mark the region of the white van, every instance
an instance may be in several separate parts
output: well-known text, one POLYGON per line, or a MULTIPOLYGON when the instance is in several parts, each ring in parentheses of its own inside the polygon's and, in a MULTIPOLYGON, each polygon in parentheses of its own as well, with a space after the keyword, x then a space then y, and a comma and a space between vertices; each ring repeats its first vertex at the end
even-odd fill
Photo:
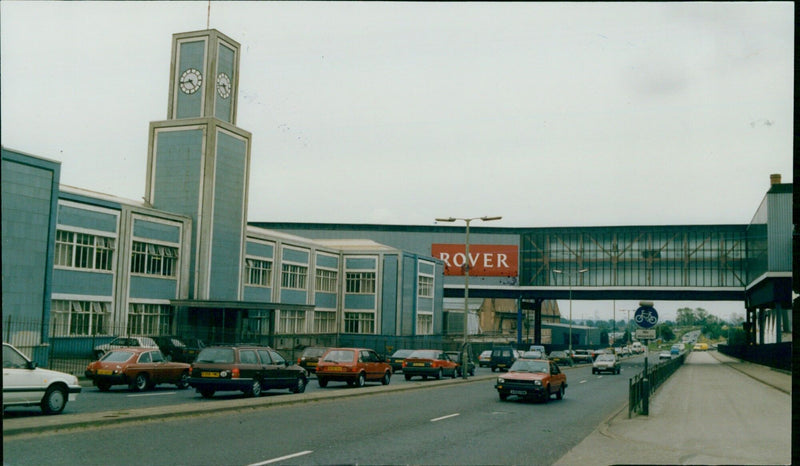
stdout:
POLYGON ((644 348, 641 342, 636 341, 638 342, 633 342, 631 346, 631 351, 634 353, 642 353, 644 352, 644 348))

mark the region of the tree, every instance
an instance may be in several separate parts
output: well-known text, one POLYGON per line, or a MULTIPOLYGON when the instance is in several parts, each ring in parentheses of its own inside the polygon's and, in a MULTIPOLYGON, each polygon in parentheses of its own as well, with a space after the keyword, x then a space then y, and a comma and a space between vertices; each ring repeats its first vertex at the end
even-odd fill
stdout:
POLYGON ((661 324, 657 326, 657 333, 662 339, 666 341, 670 341, 675 339, 675 335, 672 329, 669 325, 661 324))
POLYGON ((681 326, 689 326, 694 325, 695 319, 695 313, 693 309, 687 308, 681 308, 677 310, 676 323, 681 326))

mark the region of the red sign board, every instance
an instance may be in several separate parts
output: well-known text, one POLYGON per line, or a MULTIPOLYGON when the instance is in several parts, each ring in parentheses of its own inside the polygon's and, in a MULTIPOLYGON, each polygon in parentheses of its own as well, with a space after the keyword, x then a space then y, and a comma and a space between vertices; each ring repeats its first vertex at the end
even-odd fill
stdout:
MULTIPOLYGON (((470 276, 503 276, 510 277, 518 275, 518 246, 512 245, 496 245, 470 244, 469 259, 470 268, 469 272, 470 276)), ((445 269, 444 274, 454 276, 465 275, 465 267, 467 263, 464 244, 431 244, 431 255, 445 262, 445 269)))

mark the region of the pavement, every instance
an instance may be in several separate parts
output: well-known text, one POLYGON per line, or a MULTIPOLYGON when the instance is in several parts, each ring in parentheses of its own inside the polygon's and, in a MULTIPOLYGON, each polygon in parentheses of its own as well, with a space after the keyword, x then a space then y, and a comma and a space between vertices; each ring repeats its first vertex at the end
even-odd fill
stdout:
POLYGON ((560 465, 682 464, 792 464, 791 410, 792 374, 786 372, 732 358, 715 351, 689 353, 685 364, 664 383, 651 398, 648 416, 633 414, 629 419, 627 405, 600 425, 596 430, 554 464, 560 465))

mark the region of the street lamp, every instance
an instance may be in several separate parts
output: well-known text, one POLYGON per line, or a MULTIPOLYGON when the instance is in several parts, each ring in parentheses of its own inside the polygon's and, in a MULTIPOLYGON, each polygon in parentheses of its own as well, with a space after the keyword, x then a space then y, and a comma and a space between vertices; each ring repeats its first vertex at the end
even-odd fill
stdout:
POLYGON ((588 272, 588 268, 584 268, 576 271, 570 272, 565 272, 559 269, 552 269, 552 272, 558 274, 566 274, 569 278, 569 344, 568 348, 570 356, 572 353, 572 276, 576 274, 576 278, 580 274, 588 272))
POLYGON ((439 222, 454 222, 457 220, 465 221, 466 226, 465 239, 465 264, 464 268, 465 272, 464 303, 464 318, 463 322, 464 328, 464 340, 461 357, 462 371, 462 378, 468 378, 468 370, 469 366, 468 355, 468 328, 467 324, 468 316, 469 280, 470 259, 469 250, 469 232, 470 222, 474 220, 490 221, 499 220, 503 217, 500 216, 482 216, 484 217, 462 218, 449 217, 445 218, 436 218, 435 220, 439 222))

